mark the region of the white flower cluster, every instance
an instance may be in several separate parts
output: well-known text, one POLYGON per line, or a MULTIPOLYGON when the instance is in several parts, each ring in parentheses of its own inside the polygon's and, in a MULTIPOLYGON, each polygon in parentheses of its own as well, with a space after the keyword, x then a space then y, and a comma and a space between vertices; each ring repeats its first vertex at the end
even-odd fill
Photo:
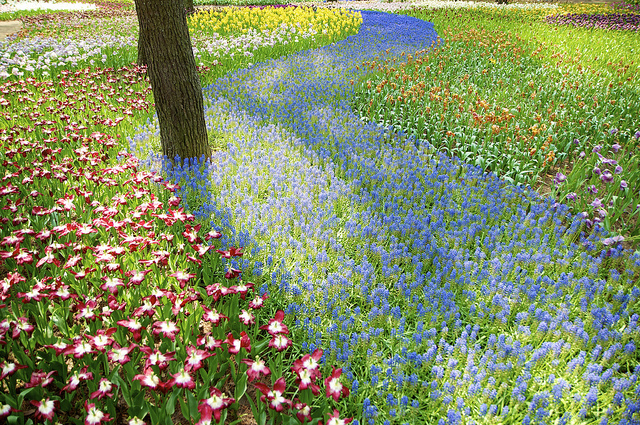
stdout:
POLYGON ((103 36, 96 36, 80 40, 71 38, 60 40, 52 38, 42 38, 38 37, 21 39, 17 41, 0 43, 0 79, 8 78, 10 75, 23 76, 25 72, 30 73, 41 70, 45 75, 53 69, 75 66, 88 60, 92 66, 96 60, 104 64, 107 59, 106 50, 118 49, 127 46, 137 46, 137 40, 136 36, 115 36, 109 33, 103 36))
POLYGON ((96 9, 96 4, 77 3, 61 2, 39 1, 12 1, 10 0, 5 4, 0 5, 0 12, 11 12, 21 10, 67 10, 71 11, 82 10, 92 10, 96 9))
POLYGON ((248 57, 252 57, 254 51, 261 47, 267 46, 272 47, 278 45, 282 46, 294 42, 298 42, 302 40, 310 38, 319 33, 311 25, 306 30, 301 28, 297 25, 282 23, 277 29, 271 30, 261 30, 251 29, 246 33, 240 36, 224 37, 217 35, 210 37, 199 39, 196 34, 194 45, 194 54, 197 60, 201 59, 201 55, 205 52, 214 57, 233 57, 236 55, 242 55, 248 57))

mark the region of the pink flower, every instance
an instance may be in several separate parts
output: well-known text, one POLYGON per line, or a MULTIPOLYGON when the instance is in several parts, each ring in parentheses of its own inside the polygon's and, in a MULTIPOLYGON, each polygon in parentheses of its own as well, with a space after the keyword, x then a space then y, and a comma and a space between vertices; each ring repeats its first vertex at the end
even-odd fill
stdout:
POLYGON ((36 268, 40 268, 41 267, 45 264, 53 264, 57 267, 60 267, 61 263, 57 258, 56 260, 54 253, 49 251, 45 251, 45 256, 41 258, 40 259, 36 264, 36 268))
POLYGON ((342 372, 342 368, 338 369, 332 368, 332 372, 330 376, 325 379, 326 395, 328 397, 333 397, 334 401, 338 401, 341 395, 344 397, 348 397, 349 393, 349 389, 345 386, 339 381, 342 372))
POLYGON ((201 414, 201 424, 204 418, 208 418, 210 419, 212 414, 218 423, 221 417, 221 411, 235 402, 235 399, 228 397, 218 389, 213 386, 210 390, 210 398, 200 400, 198 410, 201 414))
POLYGON ((13 412, 19 412, 8 404, 4 404, 0 403, 0 418, 4 418, 8 416, 13 412))
POLYGON ((240 248, 230 247, 229 250, 224 251, 222 250, 215 250, 224 258, 229 259, 233 257, 239 257, 243 256, 242 248, 240 248))
POLYGON ((71 270, 70 271, 78 281, 83 279, 90 274, 96 271, 96 268, 85 268, 85 269, 78 272, 75 272, 71 270))
POLYGON ((284 310, 278 310, 275 315, 275 318, 270 319, 268 325, 264 325, 259 328, 262 330, 267 330, 268 333, 272 335, 277 335, 283 333, 288 334, 289 332, 287 326, 283 324, 284 316, 284 310))
POLYGON ((208 241, 211 239, 217 239, 221 238, 222 235, 223 234, 214 230, 212 230, 205 235, 205 240, 208 241))
POLYGON ((218 301, 222 296, 224 296, 235 293, 233 287, 229 288, 223 286, 219 283, 214 283, 214 284, 206 286, 207 295, 212 296, 214 301, 218 301))
POLYGON ((314 375, 318 376, 320 375, 319 368, 319 363, 318 363, 322 356, 324 350, 317 348, 311 355, 309 354, 304 355, 302 358, 295 361, 292 370, 297 373, 302 369, 306 369, 312 371, 314 375))
POLYGON ((104 283, 100 285, 100 288, 105 291, 108 291, 117 296, 118 291, 118 287, 126 285, 123 280, 119 278, 109 276, 105 276, 102 278, 104 281, 104 283))
POLYGON ((196 244, 197 245, 192 245, 192 248, 197 252, 199 257, 203 257, 211 248, 211 246, 196 244))
POLYGON ((271 373, 270 369, 267 367, 265 362, 258 357, 257 357, 255 361, 250 359, 242 359, 241 361, 248 366, 247 373, 249 381, 251 382, 259 379, 261 373, 265 376, 269 376, 271 373))
POLYGON ((126 327, 129 331, 133 333, 134 340, 139 343, 141 339, 141 331, 147 328, 141 325, 136 317, 129 319, 125 320, 121 320, 115 323, 121 326, 126 327))
POLYGON ((0 381, 7 377, 12 375, 18 370, 27 368, 27 366, 25 365, 21 365, 16 363, 4 361, 0 363, 0 381))
POLYGON ((312 421, 311 410, 311 406, 308 405, 304 403, 302 403, 298 400, 296 400, 296 402, 293 407, 297 410, 296 415, 298 419, 302 424, 306 421, 312 421))
POLYGON ((129 277, 129 284, 134 285, 136 286, 141 284, 144 280, 146 275, 151 272, 151 269, 141 270, 143 271, 136 270, 132 270, 125 272, 125 275, 129 277))
POLYGON ((56 356, 58 356, 64 353, 64 349, 65 351, 69 346, 70 345, 65 342, 59 341, 54 344, 50 344, 43 346, 46 348, 52 348, 56 351, 56 356))
POLYGON ((235 279, 236 277, 240 276, 241 272, 240 270, 230 267, 225 274, 225 278, 229 280, 231 279, 235 279))
POLYGON ((171 361, 175 360, 175 351, 172 351, 164 353, 158 350, 154 350, 148 346, 144 346, 139 348, 146 356, 145 369, 150 368, 150 366, 157 366, 161 370, 166 369, 171 361))
POLYGON ((110 399, 113 395, 112 391, 113 385, 108 379, 102 378, 99 383, 99 389, 90 394, 89 398, 92 399, 96 398, 101 399, 106 397, 110 399))
POLYGON ((173 377, 172 382, 177 386, 181 388, 194 389, 195 387, 195 382, 193 378, 189 372, 184 368, 179 372, 172 375, 173 377))
POLYGON ((234 339, 232 333, 229 333, 226 340, 223 342, 229 345, 228 352, 231 354, 238 354, 241 348, 245 348, 247 352, 251 352, 250 340, 246 332, 242 331, 240 335, 240 339, 234 339))
POLYGON ((112 345, 112 349, 109 351, 107 355, 110 361, 119 363, 123 365, 132 360, 129 355, 133 349, 137 347, 137 345, 133 344, 127 347, 121 347, 118 343, 114 342, 112 345))
POLYGON ((155 373, 152 368, 146 368, 143 374, 139 374, 134 376, 133 380, 138 380, 143 387, 147 387, 153 390, 157 390, 165 393, 172 388, 165 382, 161 381, 159 377, 155 373))
POLYGON ((151 295, 143 298, 142 301, 142 305, 134 310, 132 314, 135 317, 141 317, 145 315, 149 317, 153 317, 155 315, 156 309, 160 304, 160 303, 155 295, 151 295))
POLYGON ((203 321, 210 322, 215 326, 219 326, 220 320, 225 319, 229 319, 228 317, 217 312, 215 308, 211 310, 204 306, 202 306, 202 310, 204 311, 202 318, 203 321))
POLYGON ((188 281, 193 278, 196 277, 196 274, 185 272, 179 270, 169 275, 171 277, 175 277, 178 281, 180 285, 181 288, 184 288, 188 281))
POLYGON ((240 281, 239 284, 232 287, 235 293, 240 294, 242 300, 245 300, 246 295, 248 291, 254 287, 254 283, 247 282, 247 283, 240 281))
POLYGON ((29 382, 24 384, 25 389, 39 386, 43 388, 49 385, 54 380, 51 376, 57 372, 55 371, 51 371, 46 373, 41 370, 33 371, 29 382))
POLYGON ((190 344, 186 349, 187 355, 185 362, 185 369, 188 371, 195 371, 203 367, 202 362, 204 360, 215 355, 215 353, 211 353, 204 350, 198 349, 190 344))
POLYGON ((75 310, 78 310, 78 312, 74 317, 77 319, 84 318, 89 321, 95 320, 100 316, 96 313, 97 303, 94 299, 90 299, 85 302, 78 301, 74 307, 75 310))
POLYGON ((68 346, 63 353, 65 355, 73 355, 75 359, 80 359, 86 354, 92 354, 96 352, 92 347, 91 343, 78 339, 75 340, 73 345, 68 346))
POLYGON ((36 421, 52 421, 55 415, 55 411, 59 406, 59 401, 47 398, 39 401, 30 400, 30 403, 36 407, 35 416, 36 421))
POLYGON ((85 411, 87 412, 87 416, 85 418, 85 425, 98 425, 104 422, 108 422, 112 420, 109 414, 103 412, 96 407, 95 403, 88 403, 88 401, 85 401, 85 411))
POLYGON ((206 334, 197 337, 196 341, 198 345, 204 345, 206 349, 211 351, 217 348, 220 348, 222 344, 224 341, 219 339, 215 339, 211 334, 206 334))
POLYGON ((268 345, 270 347, 276 348, 278 351, 282 351, 292 345, 292 340, 287 337, 283 334, 278 334, 273 336, 268 345))
POLYGON ((29 323, 27 317, 20 317, 13 323, 14 325, 12 336, 13 339, 17 339, 19 337, 20 333, 25 332, 27 335, 31 335, 35 328, 36 327, 29 323))
POLYGON ((285 408, 292 406, 292 402, 284 398, 284 394, 286 390, 286 386, 285 379, 282 377, 275 382, 273 389, 272 389, 261 383, 257 383, 253 384, 264 394, 260 397, 262 402, 269 401, 268 407, 281 413, 285 408))
POLYGON ((256 296, 253 300, 249 302, 249 307, 255 310, 260 309, 263 305, 264 302, 268 297, 267 293, 262 296, 256 296))
POLYGON ((352 422, 353 418, 341 419, 339 418, 339 414, 338 410, 334 409, 334 411, 332 415, 328 417, 327 425, 345 425, 352 422))
POLYGON ((202 242, 201 238, 197 234, 201 227, 201 225, 197 225, 192 227, 189 223, 185 225, 185 230, 182 234, 187 240, 189 244, 194 244, 202 242))
POLYGON ((168 321, 157 321, 152 324, 153 330, 153 334, 157 336, 161 333, 164 337, 168 338, 172 341, 174 341, 176 335, 180 330, 174 322, 166 320, 168 321))
MULTIPOLYGON (((180 313, 184 311, 184 306, 191 302, 198 300, 199 296, 193 289, 193 293, 189 294, 188 290, 176 296, 176 295, 172 293, 168 293, 167 297, 171 300, 172 304, 171 310, 173 315, 176 316, 180 313)), ((185 313, 188 315, 189 313, 185 313)))
POLYGON ((317 376, 310 370, 303 367, 300 371, 296 372, 297 376, 296 380, 298 384, 300 391, 308 388, 312 390, 313 395, 318 395, 320 392, 320 387, 314 383, 317 376))
POLYGON ((100 329, 97 331, 95 336, 85 334, 85 337, 90 340, 93 347, 97 350, 104 353, 106 348, 114 343, 114 339, 110 337, 116 332, 116 327, 105 329, 100 329))
POLYGON ((254 315, 245 309, 242 309, 242 311, 240 315, 239 314, 239 318, 243 324, 247 326, 255 324, 255 319, 254 315))
POLYGON ((87 371, 87 365, 81 369, 81 372, 75 372, 69 379, 68 383, 62 389, 63 392, 68 392, 70 393, 76 390, 80 382, 87 380, 93 379, 93 373, 87 371))

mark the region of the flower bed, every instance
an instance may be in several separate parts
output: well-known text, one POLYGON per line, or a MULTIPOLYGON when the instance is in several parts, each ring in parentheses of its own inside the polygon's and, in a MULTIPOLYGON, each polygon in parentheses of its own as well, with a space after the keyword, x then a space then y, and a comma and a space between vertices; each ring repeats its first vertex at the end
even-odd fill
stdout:
MULTIPOLYGON (((19 78, 12 74, 0 87, 0 160, 2 164, 0 260, 0 419, 12 423, 48 422, 77 423, 204 423, 242 420, 240 402, 255 420, 345 422, 334 407, 350 393, 339 368, 326 368, 321 348, 306 355, 292 348, 284 312, 265 305, 268 295, 255 293, 250 273, 243 270, 243 249, 225 245, 223 234, 194 222, 195 216, 184 210, 178 185, 140 167, 138 159, 123 150, 118 134, 131 132, 133 123, 148 119, 150 88, 143 69, 133 66, 117 70, 89 68, 62 70, 73 63, 59 64, 59 74, 52 79, 19 78), (247 402, 247 387, 254 398, 247 402)), ((18 39, 11 43, 26 45, 30 42, 18 39)))
POLYGON ((550 24, 563 25, 571 25, 575 27, 586 28, 593 28, 609 30, 630 31, 638 31, 640 28, 640 14, 631 13, 627 14, 623 13, 609 13, 607 14, 571 14, 555 15, 546 17, 545 21, 550 24))
MULTIPOLYGON (((620 365, 635 365, 638 290, 633 284, 638 278, 640 258, 623 250, 619 238, 606 237, 600 229, 584 234, 584 220, 569 213, 567 207, 508 183, 478 168, 443 156, 399 131, 364 123, 347 105, 356 81, 367 72, 401 64, 402 58, 439 45, 429 23, 365 11, 360 33, 332 46, 303 53, 243 70, 221 79, 207 89, 210 102, 209 125, 228 135, 208 171, 207 201, 189 205, 234 237, 228 242, 250 247, 255 267, 271 278, 265 286, 285 312, 296 314, 292 329, 306 352, 323 346, 328 359, 339 362, 352 384, 352 411, 360 423, 452 423, 492 420, 514 423, 580 420, 593 421, 605 416, 612 421, 634 421, 639 368, 620 365)), ((184 186, 197 193, 198 180, 182 175, 184 186)), ((154 140, 154 129, 139 135, 143 140, 154 140)))
MULTIPOLYGON (((351 107, 359 81, 369 75, 446 48, 430 24, 411 17, 365 12, 359 33, 329 45, 242 67, 243 62, 229 59, 231 72, 206 89, 207 118, 215 154, 212 163, 169 167, 158 154, 157 124, 149 117, 148 86, 137 67, 115 70, 77 69, 45 81, 9 77, 2 87, 0 157, 3 162, 1 253, 6 269, 2 278, 0 410, 11 421, 170 423, 242 420, 242 408, 258 423, 304 422, 353 423, 566 423, 638 422, 638 342, 640 256, 624 249, 621 237, 591 227, 566 206, 439 152, 400 129, 368 123, 351 107)), ((541 11, 474 11, 492 18, 507 12, 512 20, 539 18, 541 11)), ((610 155, 589 151, 590 166, 607 159, 606 170, 616 178, 610 155)), ((634 136, 631 128, 611 129, 606 137, 634 136)), ((447 22, 464 16, 461 11, 448 11, 447 22)))

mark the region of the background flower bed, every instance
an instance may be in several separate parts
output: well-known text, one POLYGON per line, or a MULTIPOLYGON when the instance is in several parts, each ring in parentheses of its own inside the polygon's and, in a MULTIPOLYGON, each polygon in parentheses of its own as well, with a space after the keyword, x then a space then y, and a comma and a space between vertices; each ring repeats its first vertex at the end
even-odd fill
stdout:
MULTIPOLYGON (((484 421, 531 422, 576 420, 587 423, 637 421, 638 375, 636 346, 638 257, 626 252, 609 236, 598 231, 582 234, 584 224, 563 207, 474 167, 447 158, 400 132, 363 123, 348 105, 358 79, 389 61, 403 61, 421 49, 441 46, 430 26, 411 19, 367 12, 361 34, 329 47, 243 69, 211 87, 210 124, 218 151, 215 162, 203 168, 162 169, 160 160, 141 148, 152 148, 157 141, 153 121, 130 140, 132 151, 142 159, 144 167, 156 167, 182 186, 175 192, 205 228, 221 231, 220 250, 231 252, 231 246, 245 246, 243 257, 229 258, 223 273, 239 268, 258 285, 260 294, 268 292, 270 313, 280 307, 288 313, 285 317, 295 349, 310 353, 324 346, 323 364, 340 363, 352 389, 350 399, 339 401, 340 412, 355 416, 359 423, 392 423, 484 421)), ((16 316, 8 325, 20 335, 29 327, 16 316)), ((105 125, 115 124, 125 133, 127 118, 116 123, 117 113, 105 125)), ((178 289, 182 273, 165 278, 178 289)), ((273 348, 269 359, 277 364, 279 359, 273 348)), ((159 226, 171 217, 154 217, 159 226)), ((59 208, 70 207, 70 201, 60 200, 59 208)), ((23 368, 16 373, 30 380, 23 368)), ((157 335, 165 345, 170 337, 157 335)))

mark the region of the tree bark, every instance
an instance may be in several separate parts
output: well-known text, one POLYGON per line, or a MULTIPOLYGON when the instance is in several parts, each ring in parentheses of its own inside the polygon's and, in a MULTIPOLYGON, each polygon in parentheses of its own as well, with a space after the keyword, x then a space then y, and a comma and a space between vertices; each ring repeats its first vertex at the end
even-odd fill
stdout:
POLYGON ((193 0, 184 0, 184 9, 186 14, 189 15, 195 13, 195 9, 194 7, 193 0))
POLYGON ((148 75, 150 80, 160 127, 160 132, 163 154, 173 161, 178 157, 182 160, 201 157, 210 158, 211 152, 209 146, 204 114, 202 91, 194 57, 182 0, 135 0, 136 8, 140 30, 139 41, 139 63, 141 56, 146 62, 148 75))
POLYGON ((136 61, 138 66, 147 66, 148 63, 146 55, 146 45, 141 32, 139 35, 137 49, 137 61, 136 61))

